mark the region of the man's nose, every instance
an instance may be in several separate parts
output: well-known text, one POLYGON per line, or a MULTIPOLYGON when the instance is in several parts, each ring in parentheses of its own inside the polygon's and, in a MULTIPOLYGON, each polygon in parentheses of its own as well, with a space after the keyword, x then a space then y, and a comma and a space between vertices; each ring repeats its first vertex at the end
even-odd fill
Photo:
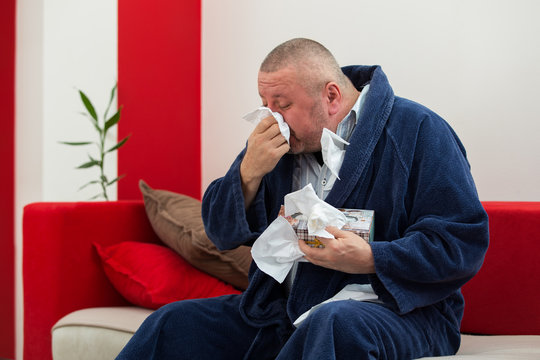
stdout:
POLYGON ((274 105, 267 105, 268 108, 273 112, 278 112, 278 106, 274 105))

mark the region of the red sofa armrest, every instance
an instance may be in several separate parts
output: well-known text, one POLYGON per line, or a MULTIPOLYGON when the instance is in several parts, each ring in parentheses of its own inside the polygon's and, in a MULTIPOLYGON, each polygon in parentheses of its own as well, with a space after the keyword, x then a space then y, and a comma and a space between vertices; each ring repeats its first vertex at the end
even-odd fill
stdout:
POLYGON ((461 328, 461 332, 497 335, 540 335, 540 286, 540 269, 538 257, 540 250, 540 202, 482 202, 489 218, 490 244, 482 267, 476 276, 461 289, 465 299, 465 310, 461 328))
POLYGON ((24 207, 23 222, 23 272, 24 310, 24 359, 51 359, 51 329, 55 322, 65 315, 73 311, 89 307, 110 306, 124 306, 128 304, 112 286, 106 277, 97 254, 93 246, 94 242, 105 245, 110 245, 124 241, 159 242, 148 221, 142 201, 117 201, 105 202, 33 203, 24 207))

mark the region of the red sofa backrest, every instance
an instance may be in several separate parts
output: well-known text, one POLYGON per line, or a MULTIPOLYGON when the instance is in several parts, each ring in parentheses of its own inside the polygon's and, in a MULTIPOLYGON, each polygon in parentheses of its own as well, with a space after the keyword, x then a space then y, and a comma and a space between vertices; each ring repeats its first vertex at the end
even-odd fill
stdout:
POLYGON ((94 242, 104 245, 111 245, 123 241, 159 242, 146 216, 143 201, 113 201, 109 202, 45 202, 29 204, 24 208, 23 227, 24 340, 24 360, 52 360, 51 343, 51 329, 55 322, 68 313, 84 308, 104 306, 125 306, 129 304, 113 287, 106 277, 99 257, 93 246, 94 242))
POLYGON ((490 243, 483 266, 477 275, 461 289, 465 299, 465 311, 461 329, 464 333, 520 335, 540 335, 540 202, 482 202, 489 217, 490 243))

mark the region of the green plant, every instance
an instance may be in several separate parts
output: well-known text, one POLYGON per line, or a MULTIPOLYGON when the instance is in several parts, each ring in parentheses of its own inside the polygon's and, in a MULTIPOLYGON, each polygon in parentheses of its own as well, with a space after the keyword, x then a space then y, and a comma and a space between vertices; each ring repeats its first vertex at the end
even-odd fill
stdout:
POLYGON ((118 149, 126 143, 130 136, 130 134, 115 145, 108 149, 105 148, 105 141, 108 131, 120 121, 121 108, 119 108, 115 114, 108 118, 108 114, 114 99, 116 93, 117 85, 115 85, 111 91, 110 100, 103 116, 100 120, 92 103, 83 91, 79 90, 79 94, 86 111, 81 113, 91 121, 98 134, 98 141, 71 142, 63 141, 59 143, 72 146, 81 146, 95 144, 98 148, 99 154, 96 158, 88 154, 89 160, 76 168, 79 169, 86 169, 98 167, 100 171, 99 179, 90 181, 79 188, 79 191, 90 185, 99 184, 101 192, 90 199, 94 199, 102 197, 106 200, 110 200, 107 194, 107 188, 120 180, 126 175, 119 176, 112 180, 108 179, 104 172, 104 164, 106 155, 118 149))

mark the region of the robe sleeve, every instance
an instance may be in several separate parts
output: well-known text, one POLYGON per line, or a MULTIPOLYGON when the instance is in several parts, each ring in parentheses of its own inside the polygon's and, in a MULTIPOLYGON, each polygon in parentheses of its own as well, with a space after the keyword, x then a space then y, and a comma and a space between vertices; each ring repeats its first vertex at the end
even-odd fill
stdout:
POLYGON ((251 245, 268 225, 264 193, 266 178, 261 184, 255 198, 247 212, 244 206, 244 198, 241 185, 240 170, 240 165, 245 153, 245 148, 236 159, 224 177, 217 179, 210 184, 203 197, 202 204, 202 216, 206 231, 208 236, 218 249, 223 250, 233 249, 241 245, 251 245))
POLYGON ((475 275, 480 268, 488 245, 488 221, 487 216, 478 198, 463 147, 456 135, 442 119, 428 119, 423 121, 417 132, 415 144, 409 155, 402 153, 397 155, 401 160, 408 179, 404 206, 407 210, 407 219, 400 238, 389 241, 377 241, 372 244, 376 273, 370 277, 373 288, 382 300, 400 314, 404 314, 417 308, 434 304, 450 296, 475 275))

